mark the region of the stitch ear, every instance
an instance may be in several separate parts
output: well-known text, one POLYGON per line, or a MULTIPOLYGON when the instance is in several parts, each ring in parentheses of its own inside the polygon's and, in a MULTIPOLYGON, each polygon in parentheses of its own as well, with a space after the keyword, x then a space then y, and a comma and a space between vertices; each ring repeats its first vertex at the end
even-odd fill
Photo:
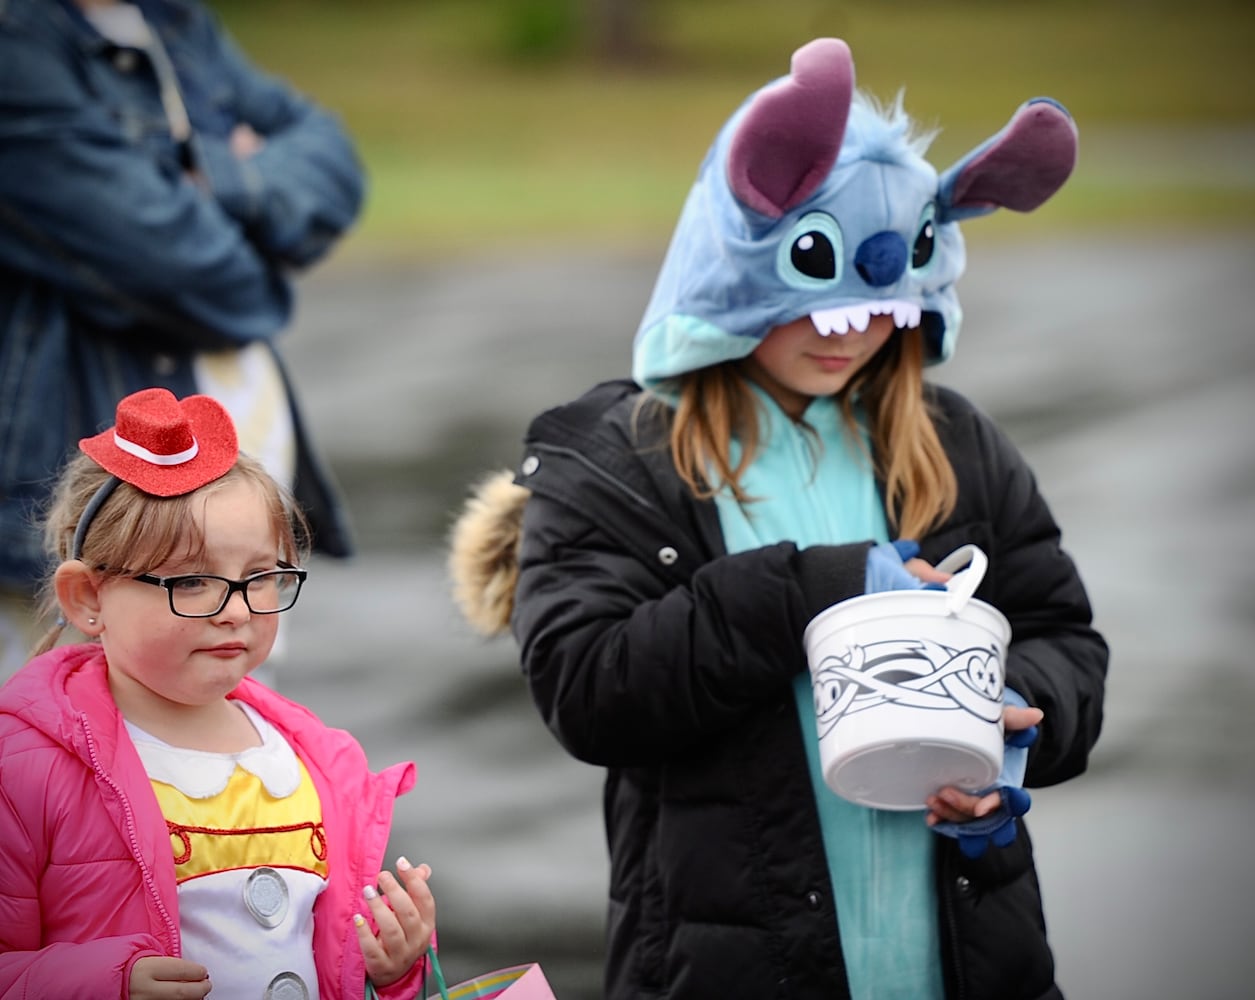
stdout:
POLYGON ((1022 105, 1002 130, 947 169, 940 179, 938 207, 940 222, 947 222, 990 213, 999 207, 1026 212, 1039 207, 1063 185, 1075 165, 1077 153, 1077 128, 1064 106, 1048 98, 1035 98, 1022 105))
POLYGON ((743 204, 767 217, 778 218, 811 195, 836 163, 848 117, 854 85, 854 67, 847 43, 835 38, 819 38, 794 51, 790 76, 761 90, 752 101, 731 142, 727 169, 730 188, 743 204))

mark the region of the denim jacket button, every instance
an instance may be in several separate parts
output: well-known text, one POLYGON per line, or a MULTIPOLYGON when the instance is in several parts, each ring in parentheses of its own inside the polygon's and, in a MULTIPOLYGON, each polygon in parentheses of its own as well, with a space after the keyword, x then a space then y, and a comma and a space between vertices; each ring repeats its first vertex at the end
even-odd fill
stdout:
POLYGON ((129 74, 135 70, 138 60, 136 53, 132 50, 128 49, 117 49, 113 55, 112 61, 115 69, 120 73, 129 74))

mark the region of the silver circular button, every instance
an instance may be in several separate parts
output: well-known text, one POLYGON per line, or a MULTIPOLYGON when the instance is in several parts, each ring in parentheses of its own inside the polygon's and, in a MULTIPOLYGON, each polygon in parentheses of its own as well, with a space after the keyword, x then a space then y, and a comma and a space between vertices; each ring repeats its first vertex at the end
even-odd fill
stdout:
POLYGON ((289 896, 287 887, 281 875, 271 867, 260 867, 252 872, 245 883, 243 894, 245 905, 251 915, 263 926, 269 928, 277 927, 286 916, 289 908, 289 896))
POLYGON ((668 566, 673 565, 678 559, 678 552, 674 547, 668 546, 664 546, 658 550, 657 557, 662 564, 668 566))
POLYGON ((533 474, 538 470, 540 463, 540 459, 534 455, 529 455, 523 461, 521 465, 521 470, 523 474, 529 476, 533 474))
POLYGON ((263 1000, 309 1000, 310 992, 303 980, 296 973, 284 972, 277 975, 268 985, 263 996, 263 1000))

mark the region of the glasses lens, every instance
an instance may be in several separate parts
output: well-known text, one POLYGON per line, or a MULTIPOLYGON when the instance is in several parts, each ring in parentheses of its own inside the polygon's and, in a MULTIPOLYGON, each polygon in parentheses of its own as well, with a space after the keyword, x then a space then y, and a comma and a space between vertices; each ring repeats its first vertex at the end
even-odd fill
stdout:
POLYGON ((228 590, 228 582, 217 578, 205 576, 185 576, 171 582, 169 590, 175 611, 180 614, 196 616, 215 614, 223 604, 228 590))
POLYGON ((301 585, 300 577, 298 573, 279 570, 260 574, 248 582, 247 589, 247 600, 250 607, 255 613, 273 613, 287 610, 295 604, 301 585))

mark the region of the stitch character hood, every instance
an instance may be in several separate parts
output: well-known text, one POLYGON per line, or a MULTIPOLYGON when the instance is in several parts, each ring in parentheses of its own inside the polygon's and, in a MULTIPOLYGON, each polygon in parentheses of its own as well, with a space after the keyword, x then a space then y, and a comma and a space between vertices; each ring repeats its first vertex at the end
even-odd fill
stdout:
POLYGON ((940 174, 922 157, 929 138, 914 136, 899 103, 886 111, 855 91, 853 61, 845 41, 820 37, 794 52, 790 74, 756 91, 721 129, 687 198, 634 344, 633 375, 638 384, 657 389, 669 378, 710 365, 747 356, 772 328, 808 315, 825 337, 866 329, 871 314, 892 314, 898 327, 923 326, 930 363, 945 361, 953 352, 962 317, 955 287, 966 261, 959 220, 1005 208, 1025 212, 1040 206, 1063 185, 1076 162, 1077 131, 1066 109, 1047 97, 1025 102, 1002 130, 940 174))

